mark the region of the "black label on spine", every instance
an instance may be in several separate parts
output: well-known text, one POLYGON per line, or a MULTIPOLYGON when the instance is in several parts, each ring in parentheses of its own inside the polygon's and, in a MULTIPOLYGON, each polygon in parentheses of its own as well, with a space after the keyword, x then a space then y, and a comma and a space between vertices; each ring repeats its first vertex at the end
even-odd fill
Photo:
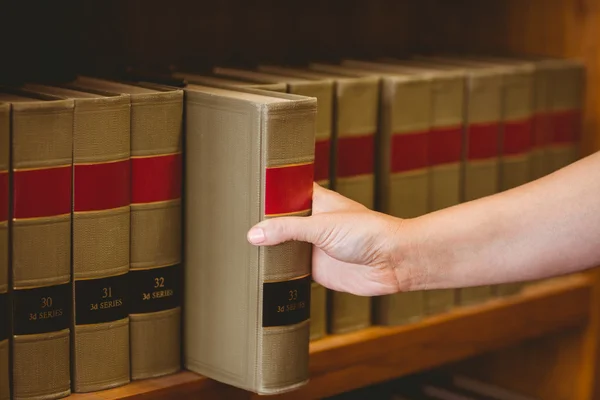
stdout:
POLYGON ((309 319, 310 315, 311 276, 307 276, 299 279, 277 282, 265 282, 263 285, 263 327, 283 326, 296 324, 309 319))
POLYGON ((20 335, 39 334, 64 330, 70 327, 71 310, 72 288, 71 283, 30 289, 17 289, 13 291, 13 327, 14 335, 20 335))
POLYGON ((96 279, 84 280, 75 281, 75 321, 76 325, 83 325, 104 323, 123 319, 128 316, 128 306, 127 302, 128 284, 128 274, 96 279))
POLYGON ((129 274, 130 288, 130 314, 136 314, 156 312, 175 308, 179 306, 181 301, 181 266, 179 264, 171 266, 144 270, 131 270, 129 274))
POLYGON ((8 297, 8 293, 1 293, 0 296, 0 341, 4 341, 4 340, 8 339, 9 333, 9 320, 8 297))

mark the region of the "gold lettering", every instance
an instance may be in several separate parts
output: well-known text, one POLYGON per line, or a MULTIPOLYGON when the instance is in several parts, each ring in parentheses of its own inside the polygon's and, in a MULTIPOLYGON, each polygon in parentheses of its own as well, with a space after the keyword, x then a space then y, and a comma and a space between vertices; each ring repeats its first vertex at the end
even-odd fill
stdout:
POLYGON ((90 310, 93 311, 99 310, 98 309, 98 304, 91 304, 90 310))
POLYGON ((165 281, 164 277, 156 277, 158 278, 154 278, 155 284, 154 288, 160 288, 164 287, 164 283, 165 281))
POLYGON ((288 301, 292 301, 297 300, 297 294, 298 296, 297 290, 290 290, 289 292, 289 296, 288 301))
POLYGON ((118 300, 113 300, 100 303, 99 306, 100 309, 106 309, 118 307, 122 306, 123 302, 122 303, 122 299, 116 299, 118 300))
POLYGON ((38 315, 40 320, 41 319, 51 319, 57 317, 59 317, 63 315, 63 311, 62 309, 58 309, 56 310, 40 312, 38 315))
POLYGON ((277 306, 277 312, 283 312, 285 311, 283 306, 277 306))
POLYGON ((107 287, 109 288, 104 288, 102 289, 103 293, 102 297, 103 299, 107 298, 111 298, 112 296, 112 287, 107 287))
POLYGON ((173 296, 174 293, 173 290, 169 289, 167 290, 163 290, 155 292, 152 293, 152 298, 157 299, 155 298, 160 298, 173 296))
POLYGON ((29 315, 29 319, 30 321, 35 320, 37 320, 37 314, 35 313, 30 313, 29 315))
POLYGON ((42 303, 41 307, 43 308, 52 307, 53 302, 52 297, 44 297, 41 299, 42 303))
POLYGON ((143 300, 150 300, 151 296, 149 293, 143 293, 143 300))

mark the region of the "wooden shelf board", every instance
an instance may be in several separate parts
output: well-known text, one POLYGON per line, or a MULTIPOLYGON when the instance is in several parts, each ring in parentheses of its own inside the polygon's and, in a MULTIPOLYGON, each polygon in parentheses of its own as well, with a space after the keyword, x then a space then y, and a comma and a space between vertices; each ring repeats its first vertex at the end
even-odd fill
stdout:
MULTIPOLYGON (((269 398, 301 399, 326 397, 463 359, 526 340, 585 325, 589 320, 592 291, 592 281, 588 275, 578 274, 526 288, 524 292, 511 298, 495 299, 484 304, 456 309, 446 314, 431 317, 407 326, 391 327, 376 326, 357 332, 340 335, 333 335, 311 343, 311 356, 310 363, 311 379, 308 385, 295 392, 269 398)), ((185 371, 165 377, 134 382, 119 388, 88 394, 73 394, 70 398, 81 400, 116 399, 200 398, 207 399, 215 398, 244 399, 260 397, 185 371)))

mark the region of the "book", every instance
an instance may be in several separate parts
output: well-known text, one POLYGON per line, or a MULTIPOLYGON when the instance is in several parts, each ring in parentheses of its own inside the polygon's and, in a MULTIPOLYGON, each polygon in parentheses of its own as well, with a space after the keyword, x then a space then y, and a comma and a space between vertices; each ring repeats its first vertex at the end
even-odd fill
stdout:
POLYGON ((77 393, 96 391, 124 385, 130 381, 129 310, 128 276, 130 259, 129 251, 130 219, 130 97, 75 84, 71 82, 65 87, 60 87, 31 84, 24 85, 27 89, 63 97, 74 102, 73 159, 73 199, 72 203, 73 221, 73 310, 72 371, 73 391, 77 393), (98 357, 99 348, 103 353, 103 357, 98 357))
MULTIPOLYGON (((464 137, 465 79, 464 72, 460 70, 450 70, 408 61, 399 61, 395 63, 375 62, 349 59, 342 61, 342 65, 353 67, 364 68, 406 75, 428 76, 431 82, 430 127, 427 133, 428 139, 428 156, 429 176, 428 182, 429 190, 427 212, 433 212, 459 204, 461 200, 462 177, 464 137)), ((425 312, 429 315, 443 313, 453 308, 456 302, 456 290, 450 289, 441 289, 425 291, 425 312)))
POLYGON ((172 78, 185 79, 187 83, 211 86, 226 86, 245 88, 253 88, 281 92, 287 92, 287 84, 280 82, 259 82, 252 80, 222 76, 211 73, 203 73, 184 71, 175 71, 171 73, 172 78))
POLYGON ((73 167, 72 150, 73 122, 73 102, 49 96, 38 96, 6 90, 0 94, 0 102, 11 103, 11 146, 12 204, 10 229, 12 261, 10 282, 13 322, 12 327, 12 396, 18 399, 54 399, 68 396, 71 392, 70 370, 71 265, 71 181, 73 167), (41 367, 40 360, 52 360, 41 367))
POLYGON ((10 326, 12 323, 9 311, 9 297, 8 293, 9 283, 9 231, 8 227, 9 213, 10 175, 9 177, 10 161, 10 103, 0 103, 0 400, 6 400, 10 399, 9 360, 9 346, 10 326))
MULTIPOLYGON (((430 76, 426 75, 396 73, 331 64, 315 64, 314 68, 348 76, 361 77, 374 77, 380 80, 379 117, 378 135, 375 151, 376 198, 375 207, 378 211, 401 218, 413 218, 427 213, 430 204, 429 135, 431 124, 432 85, 430 76)), ((374 301, 374 323, 385 325, 396 325, 410 323, 425 316, 425 300, 423 291, 414 291, 376 297, 374 301)))
POLYGON ((130 187, 130 265, 128 280, 131 380, 152 378, 169 374, 179 371, 181 364, 181 341, 182 217, 181 193, 182 189, 183 90, 159 85, 131 84, 90 77, 80 77, 72 84, 113 93, 129 97, 131 106, 130 145, 131 170, 130 187))
POLYGON ((260 394, 272 394, 288 392, 306 384, 308 380, 309 324, 312 246, 308 243, 292 241, 275 246, 259 247, 250 245, 246 238, 247 231, 259 221, 284 216, 306 217, 311 214, 314 171, 314 146, 316 123, 316 99, 288 94, 249 89, 235 90, 189 84, 185 89, 185 115, 186 133, 184 199, 186 219, 184 230, 184 364, 187 369, 219 381, 260 394))

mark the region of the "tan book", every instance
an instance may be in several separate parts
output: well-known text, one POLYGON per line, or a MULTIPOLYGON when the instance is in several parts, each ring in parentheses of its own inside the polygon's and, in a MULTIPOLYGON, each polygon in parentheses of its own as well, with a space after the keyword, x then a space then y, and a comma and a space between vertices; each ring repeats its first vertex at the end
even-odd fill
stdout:
POLYGON ((131 154, 131 176, 130 191, 131 201, 129 299, 131 379, 136 380, 161 376, 179 371, 181 364, 181 267, 182 245, 181 241, 182 209, 181 205, 183 96, 183 89, 128 84, 89 77, 79 77, 73 84, 84 87, 120 94, 130 98, 131 108, 130 148, 131 154))
POLYGON ((72 147, 74 102, 46 96, 20 95, 0 93, 0 102, 12 103, 11 124, 12 221, 10 228, 12 259, 11 291, 13 316, 12 335, 12 370, 13 398, 18 399, 55 399, 67 396, 71 393, 70 373, 71 258, 71 182, 73 168, 72 147), (40 366, 41 360, 52 360, 40 366))
POLYGON ((185 368, 228 384, 261 394, 274 394, 294 390, 308 382, 309 324, 312 245, 293 241, 270 247, 251 246, 246 239, 247 230, 260 221, 285 215, 303 217, 311 214, 314 171, 314 146, 316 123, 316 99, 266 91, 236 90, 194 85, 185 87, 186 142, 184 203, 186 218, 184 241, 186 267, 184 271, 184 342, 185 368))
POLYGON ((9 310, 9 299, 8 295, 9 281, 9 232, 8 228, 9 212, 10 177, 9 173, 10 165, 10 103, 0 103, 0 400, 6 400, 10 399, 9 362, 9 346, 10 326, 12 325, 11 316, 9 310))
POLYGON ((189 83, 210 86, 226 86, 245 88, 252 88, 280 92, 287 92, 287 84, 280 82, 260 82, 244 79, 237 79, 229 77, 212 74, 205 74, 193 72, 176 71, 171 73, 171 77, 179 79, 184 79, 189 83))
POLYGON ((75 85, 65 88, 28 84, 26 88, 67 98, 74 102, 73 157, 74 161, 73 188, 73 318, 72 378, 74 392, 90 392, 123 385, 130 381, 130 360, 128 307, 129 303, 128 277, 130 258, 129 254, 130 214, 130 97, 75 85), (104 357, 97 357, 100 350, 104 357))
MULTIPOLYGON (((430 204, 429 137, 431 122, 432 85, 430 76, 415 74, 403 74, 337 65, 314 63, 312 68, 353 77, 375 77, 381 81, 381 90, 379 103, 380 111, 379 134, 375 152, 376 188, 376 210, 398 217, 407 218, 416 217, 427 213, 430 204)), ((424 292, 419 291, 380 296, 374 300, 374 319, 377 324, 396 325, 408 323, 422 318, 425 313, 425 305, 424 292)))
MULTIPOLYGON (((460 202, 461 168, 463 133, 464 77, 460 71, 450 71, 414 65, 410 66, 358 60, 343 60, 341 64, 349 67, 360 68, 394 74, 426 77, 430 82, 431 92, 429 108, 429 128, 427 133, 428 187, 429 192, 427 206, 427 212, 435 211, 455 205, 460 202)), ((452 308, 455 303, 455 290, 449 289, 431 290, 424 293, 425 313, 429 315, 442 313, 452 308)), ((412 202, 416 199, 411 197, 412 202)))

